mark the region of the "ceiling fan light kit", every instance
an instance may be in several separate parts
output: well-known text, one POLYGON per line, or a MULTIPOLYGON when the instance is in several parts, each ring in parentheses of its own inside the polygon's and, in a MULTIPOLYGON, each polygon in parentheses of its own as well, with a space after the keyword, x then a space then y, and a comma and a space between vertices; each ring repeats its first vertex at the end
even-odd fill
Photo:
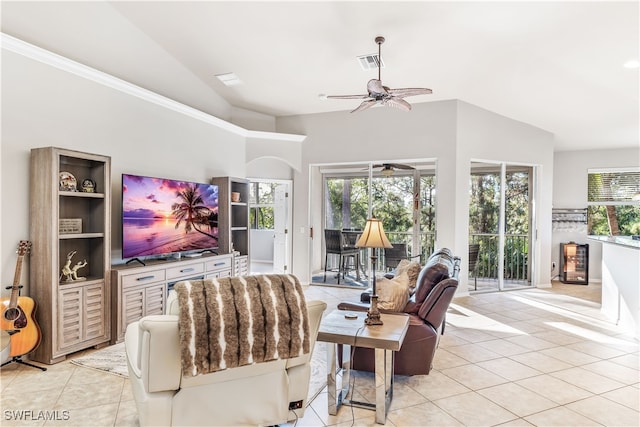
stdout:
POLYGON ((378 46, 378 78, 369 80, 367 84, 367 94, 359 95, 344 95, 326 96, 330 99, 363 99, 362 103, 355 109, 351 111, 352 113, 370 108, 376 105, 380 105, 392 107, 407 111, 411 110, 411 106, 404 98, 410 96, 431 94, 433 90, 426 88, 408 88, 392 89, 382 84, 381 77, 381 68, 380 63, 382 62, 381 51, 381 45, 385 42, 385 38, 381 36, 377 36, 374 41, 378 46))
POLYGON ((390 177, 394 174, 394 170, 393 168, 389 166, 385 166, 381 171, 382 175, 386 177, 390 177))
POLYGON ((402 164, 398 163, 384 163, 372 165, 372 168, 382 168, 380 171, 383 176, 387 177, 391 177, 394 173, 396 169, 410 170, 414 170, 415 168, 409 165, 402 164))

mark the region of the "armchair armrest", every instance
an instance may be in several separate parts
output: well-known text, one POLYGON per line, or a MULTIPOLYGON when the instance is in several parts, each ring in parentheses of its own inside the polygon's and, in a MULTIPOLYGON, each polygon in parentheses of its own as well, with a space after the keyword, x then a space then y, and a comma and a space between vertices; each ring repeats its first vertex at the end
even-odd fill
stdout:
POLYGON ((155 315, 145 317, 129 325, 125 334, 125 344, 127 356, 133 369, 133 374, 142 380, 145 390, 149 393, 163 391, 179 390, 182 372, 178 326, 178 315, 155 315))
MULTIPOLYGON (((366 312, 370 309, 370 303, 352 302, 340 302, 337 306, 339 310, 349 311, 353 311, 366 312)), ((382 308, 378 308, 380 313, 389 314, 406 314, 406 313, 382 308)))
POLYGON ((370 305, 369 303, 357 302, 340 302, 338 305, 338 309, 348 311, 348 310, 355 311, 365 312, 369 310, 370 305))
POLYGON ((458 285, 458 280, 454 278, 447 278, 436 285, 432 291, 421 305, 418 312, 418 316, 426 322, 433 326, 437 330, 443 324, 447 311, 455 293, 458 285))

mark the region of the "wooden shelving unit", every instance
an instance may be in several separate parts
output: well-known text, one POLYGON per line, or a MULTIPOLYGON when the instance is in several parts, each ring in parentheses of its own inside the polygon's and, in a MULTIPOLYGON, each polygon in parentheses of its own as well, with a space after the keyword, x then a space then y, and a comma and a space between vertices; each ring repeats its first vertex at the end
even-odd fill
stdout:
POLYGON ((234 253, 234 275, 246 275, 249 271, 249 236, 250 232, 249 225, 249 181, 241 178, 225 177, 213 177, 211 183, 219 187, 219 209, 218 213, 219 229, 219 253, 224 254, 234 253), (238 193, 240 198, 236 201, 232 201, 232 193, 238 193))
POLYGON ((110 297, 109 278, 111 242, 111 184, 110 157, 51 147, 31 149, 30 196, 30 238, 32 245, 30 264, 30 275, 31 293, 37 304, 36 319, 41 329, 42 340, 38 348, 29 355, 30 359, 49 364, 64 360, 67 354, 108 342, 110 338, 110 297), (69 258, 71 267, 86 260, 86 265, 76 270, 79 280, 66 281, 60 272, 69 258), (60 186, 60 172, 68 172, 77 179, 77 191, 63 190, 60 186), (81 228, 65 234, 59 227, 61 219, 81 221, 81 228), (95 192, 81 192, 81 186, 84 179, 91 179, 95 184, 95 192))

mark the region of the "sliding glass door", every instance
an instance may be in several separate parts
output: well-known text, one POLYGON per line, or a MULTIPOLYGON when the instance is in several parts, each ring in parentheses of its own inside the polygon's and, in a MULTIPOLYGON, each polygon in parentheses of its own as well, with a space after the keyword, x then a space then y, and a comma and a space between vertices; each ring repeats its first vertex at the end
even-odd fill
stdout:
MULTIPOLYGON (((385 168, 371 164, 348 167, 341 165, 335 168, 327 167, 322 170, 324 186, 324 228, 354 231, 362 230, 369 215, 381 219, 390 242, 406 244, 408 256, 421 255, 423 260, 433 252, 435 240, 435 162, 419 164, 402 164, 403 168, 385 168)), ((379 271, 385 268, 384 251, 379 251, 379 271)))
POLYGON ((469 254, 470 258, 469 279, 469 291, 490 291, 512 289, 531 286, 532 280, 531 274, 533 261, 533 204, 534 168, 530 166, 501 163, 472 162, 470 179, 469 232, 469 254))

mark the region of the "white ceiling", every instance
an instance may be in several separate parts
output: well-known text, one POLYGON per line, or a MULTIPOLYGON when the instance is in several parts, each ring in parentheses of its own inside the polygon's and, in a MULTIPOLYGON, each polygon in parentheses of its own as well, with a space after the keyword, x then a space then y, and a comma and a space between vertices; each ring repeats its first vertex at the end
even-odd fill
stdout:
POLYGON ((622 67, 627 60, 640 59, 639 8, 637 1, 623 2, 398 2, 394 1, 364 2, 267 2, 167 1, 113 2, 2 2, 2 32, 75 60, 214 115, 218 115, 221 103, 275 116, 351 110, 360 103, 356 100, 322 100, 320 94, 336 95, 366 93, 366 81, 377 76, 377 71, 362 71, 355 57, 376 52, 375 36, 384 35, 382 81, 389 87, 429 87, 434 94, 407 98, 410 103, 458 99, 555 133, 557 150, 639 146, 639 70, 622 67), (232 71, 244 84, 226 88, 213 75, 232 71))

